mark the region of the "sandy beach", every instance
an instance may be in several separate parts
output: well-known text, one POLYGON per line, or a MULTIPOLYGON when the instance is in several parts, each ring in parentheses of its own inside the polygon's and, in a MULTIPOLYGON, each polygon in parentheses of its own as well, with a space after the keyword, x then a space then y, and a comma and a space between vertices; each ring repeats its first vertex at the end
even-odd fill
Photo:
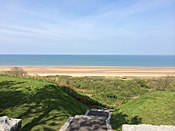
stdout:
MULTIPOLYGON (((150 77, 154 77, 159 76, 157 77, 166 76, 175 76, 175 67, 129 67, 121 66, 123 67, 115 66, 17 66, 20 67, 30 75, 37 75, 41 76, 54 75, 60 75, 79 76, 122 76, 120 77, 127 76, 137 76, 150 77)), ((11 66, 0 66, 0 72, 9 71, 13 67, 11 66)))

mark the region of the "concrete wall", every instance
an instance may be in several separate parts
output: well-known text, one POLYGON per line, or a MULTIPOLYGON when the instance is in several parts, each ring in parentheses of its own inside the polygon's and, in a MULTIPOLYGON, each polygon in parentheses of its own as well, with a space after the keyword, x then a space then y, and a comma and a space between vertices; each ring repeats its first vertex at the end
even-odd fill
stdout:
POLYGON ((123 125, 122 126, 122 131, 175 131, 175 126, 169 126, 165 125, 155 126, 147 124, 133 125, 129 125, 125 124, 123 125))

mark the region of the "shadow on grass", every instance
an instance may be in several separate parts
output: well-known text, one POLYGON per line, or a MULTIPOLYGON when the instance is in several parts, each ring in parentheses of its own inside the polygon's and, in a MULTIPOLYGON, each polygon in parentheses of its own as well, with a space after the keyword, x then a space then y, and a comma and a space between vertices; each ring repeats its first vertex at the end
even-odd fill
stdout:
POLYGON ((102 104, 97 101, 96 101, 85 95, 80 94, 71 88, 67 86, 62 86, 61 88, 67 93, 77 100, 84 104, 90 108, 101 108, 106 107, 106 106, 102 104))
POLYGON ((102 105, 94 100, 90 99, 88 96, 84 96, 79 94, 73 90, 66 87, 62 87, 60 88, 52 84, 45 85, 44 87, 31 87, 32 89, 30 90, 26 89, 30 87, 21 86, 17 86, 13 87, 14 85, 23 83, 24 82, 8 81, 7 81, 0 82, 0 116, 5 115, 9 116, 10 117, 21 118, 23 121, 22 130, 28 131, 33 130, 47 130, 51 131, 58 130, 60 127, 69 116, 73 116, 79 114, 84 114, 87 109, 87 105, 89 107, 102 107, 102 105))
POLYGON ((22 100, 24 95, 22 92, 23 91, 15 90, 14 90, 12 86, 13 86, 24 83, 26 82, 22 82, 8 81, 4 81, 0 82, 0 115, 6 115, 2 113, 3 111, 3 110, 17 106, 23 103, 23 102, 19 100, 22 100))
POLYGON ((3 81, 1 82, 0 83, 0 88, 8 88, 15 85, 20 84, 22 84, 26 82, 22 82, 8 81, 3 81))
POLYGON ((121 112, 116 113, 115 114, 113 113, 111 118, 111 122, 112 128, 118 131, 121 131, 122 125, 125 124, 141 124, 142 122, 142 118, 138 116, 135 116, 131 118, 128 117, 128 115, 121 112))
MULTIPOLYGON (((75 115, 78 113, 79 113, 83 114, 86 108, 84 107, 80 107, 83 105, 78 104, 78 100, 75 104, 76 101, 65 93, 62 89, 52 85, 48 85, 41 89, 38 89, 36 94, 33 96, 35 103, 29 107, 27 111, 23 114, 21 114, 21 118, 22 116, 26 116, 28 114, 34 114, 34 112, 37 116, 30 122, 26 124, 23 128, 23 130, 31 130, 31 128, 37 125, 49 124, 51 126, 57 126, 58 124, 58 122, 62 121, 69 116, 75 115)), ((43 127, 48 129, 50 129, 47 127, 43 127)))

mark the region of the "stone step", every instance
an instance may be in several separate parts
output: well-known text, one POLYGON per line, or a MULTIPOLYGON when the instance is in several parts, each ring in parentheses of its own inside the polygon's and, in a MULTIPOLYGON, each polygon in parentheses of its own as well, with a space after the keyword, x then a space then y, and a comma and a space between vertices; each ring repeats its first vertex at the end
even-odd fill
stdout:
POLYGON ((104 117, 92 116, 80 115, 76 115, 70 123, 67 129, 65 130, 68 131, 107 131, 106 119, 104 117))
POLYGON ((91 109, 92 110, 88 110, 85 114, 86 115, 77 115, 74 117, 70 117, 66 123, 64 124, 60 130, 61 131, 112 131, 112 129, 110 125, 110 121, 111 113, 109 110, 105 110, 91 109))

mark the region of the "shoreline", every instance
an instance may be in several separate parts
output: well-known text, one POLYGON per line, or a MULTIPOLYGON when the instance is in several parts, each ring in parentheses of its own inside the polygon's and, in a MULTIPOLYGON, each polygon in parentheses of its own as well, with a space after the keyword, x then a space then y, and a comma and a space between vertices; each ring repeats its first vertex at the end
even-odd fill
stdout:
POLYGON ((15 67, 20 67, 30 75, 35 76, 39 75, 40 76, 57 75, 80 76, 78 77, 84 76, 110 76, 123 77, 127 76, 144 77, 160 77, 171 76, 175 76, 175 67, 155 67, 129 66, 0 66, 0 72, 9 71, 10 71, 10 68, 15 67))

